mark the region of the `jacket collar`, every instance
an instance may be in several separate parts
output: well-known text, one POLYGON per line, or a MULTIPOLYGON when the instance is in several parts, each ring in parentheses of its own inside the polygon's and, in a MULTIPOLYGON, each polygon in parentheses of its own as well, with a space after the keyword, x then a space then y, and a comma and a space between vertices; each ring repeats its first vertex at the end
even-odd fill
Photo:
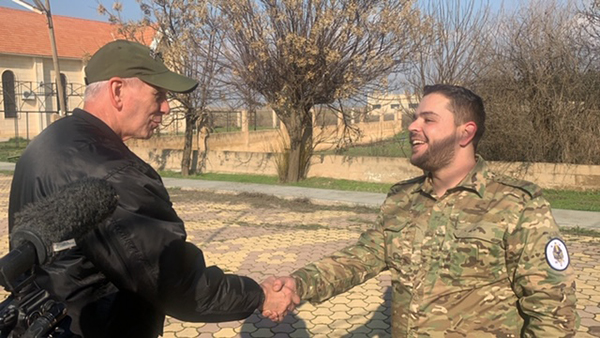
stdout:
MULTIPOLYGON (((476 164, 460 183, 455 187, 447 190, 450 192, 459 191, 463 190, 472 192, 476 194, 481 198, 483 198, 487 183, 491 176, 491 173, 485 160, 480 155, 476 155, 476 164)), ((415 186, 414 192, 421 192, 431 196, 435 195, 429 172, 425 173, 425 179, 415 186)))
POLYGON ((76 118, 79 118, 96 127, 100 130, 102 134, 112 139, 118 140, 122 143, 124 143, 120 137, 105 123, 97 117, 82 109, 75 108, 72 115, 76 118))

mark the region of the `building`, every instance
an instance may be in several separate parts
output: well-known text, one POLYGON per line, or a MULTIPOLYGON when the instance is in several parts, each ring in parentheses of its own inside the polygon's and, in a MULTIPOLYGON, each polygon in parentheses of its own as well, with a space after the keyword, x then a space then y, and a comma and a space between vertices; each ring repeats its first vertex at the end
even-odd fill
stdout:
MULTIPOLYGON (((47 19, 45 15, 41 15, 30 11, 0 7, 0 74, 2 75, 0 105, 0 139, 6 139, 17 136, 30 139, 41 132, 56 117, 59 110, 56 74, 53 64, 47 19)), ((84 63, 104 44, 118 38, 116 27, 106 22, 53 15, 54 32, 59 62, 60 74, 64 91, 67 114, 74 109, 82 106, 84 89, 84 63)))
POLYGON ((405 117, 411 117, 419 103, 418 99, 415 95, 405 94, 390 94, 376 93, 369 96, 368 101, 369 114, 374 118, 385 120, 395 120, 402 121, 403 128, 406 128, 411 119, 405 117))
POLYGON ((373 114, 377 115, 384 114, 389 114, 404 110, 414 110, 418 105, 418 99, 416 96, 407 94, 384 94, 378 93, 368 97, 368 104, 373 114))

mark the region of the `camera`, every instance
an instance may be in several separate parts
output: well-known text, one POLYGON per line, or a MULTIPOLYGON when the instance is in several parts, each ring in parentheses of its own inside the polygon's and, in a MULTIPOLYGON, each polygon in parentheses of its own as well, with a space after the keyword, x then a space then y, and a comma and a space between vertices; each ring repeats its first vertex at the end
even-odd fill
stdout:
MULTIPOLYGON (((38 287, 35 282, 35 270, 40 261, 36 247, 30 240, 26 242, 0 259, 0 283, 10 294, 0 305, 0 338, 39 337, 57 338, 70 336, 67 330, 62 327, 61 322, 66 317, 67 309, 64 304, 56 300, 45 290, 38 287)), ((17 238, 21 233, 15 233, 17 238)))

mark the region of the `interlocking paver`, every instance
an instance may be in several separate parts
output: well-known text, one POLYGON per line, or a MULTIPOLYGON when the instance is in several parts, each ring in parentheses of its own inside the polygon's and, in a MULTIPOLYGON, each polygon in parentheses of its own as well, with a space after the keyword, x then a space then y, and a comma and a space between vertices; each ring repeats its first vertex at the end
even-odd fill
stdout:
POLYGON ((165 323, 164 332, 178 332, 184 329, 184 326, 180 323, 173 323, 169 324, 165 323))
POLYGON ((307 332, 305 331, 296 331, 289 334, 289 337, 294 338, 307 338, 309 337, 307 332))
POLYGON ((252 337, 264 337, 266 338, 271 337, 273 336, 273 332, 270 330, 266 328, 262 328, 256 331, 251 334, 252 337))
POLYGON ((333 313, 329 308, 325 307, 318 307, 317 309, 313 311, 313 315, 314 314, 317 316, 331 316, 333 313))
MULTIPOLYGON (((295 202, 264 198, 252 198, 233 195, 223 195, 183 189, 171 191, 174 207, 185 222, 189 241, 201 247, 204 252, 207 264, 216 264, 228 272, 243 274, 260 281, 272 274, 285 275, 304 265, 355 242, 361 231, 367 228, 376 219, 376 210, 359 212, 350 208, 335 207, 324 205, 313 206, 295 202)), ((391 274, 384 272, 375 278, 321 304, 315 305, 305 302, 278 324, 254 314, 245 320, 225 323, 186 323, 167 316, 163 337, 297 337, 304 338, 313 337, 342 338, 365 337, 390 337, 391 274)), ((600 239, 586 236, 566 236, 572 262, 577 278, 578 310, 583 320, 577 338, 600 337, 600 268, 596 266, 600 261, 600 239)), ((8 195, 12 176, 0 174, 0 254, 8 251, 7 221, 8 195)))
POLYGON ((198 336, 198 331, 194 328, 184 328, 183 330, 175 333, 175 336, 179 338, 180 337, 189 337, 189 338, 198 336))
POLYGON ((243 325, 236 328, 235 329, 236 332, 239 333, 245 333, 249 334, 257 331, 258 330, 259 330, 256 326, 251 323, 244 323, 243 325))
POLYGON ((272 328, 271 331, 275 333, 288 333, 292 332, 296 330, 297 329, 293 327, 288 323, 282 323, 272 328))
POLYGON ((350 310, 350 308, 344 304, 343 303, 341 304, 335 304, 331 307, 330 308, 331 311, 336 312, 346 312, 350 310))
POLYGON ((225 328, 219 331, 214 334, 214 337, 219 337, 226 338, 237 337, 238 335, 238 333, 232 328, 225 328))
POLYGON ((300 320, 293 323, 291 324, 295 329, 300 331, 305 330, 307 329, 307 325, 305 321, 301 320, 300 320))
POLYGON ((242 325, 242 321, 232 321, 230 322, 225 322, 217 323, 217 325, 221 328, 236 328, 241 326, 242 325))

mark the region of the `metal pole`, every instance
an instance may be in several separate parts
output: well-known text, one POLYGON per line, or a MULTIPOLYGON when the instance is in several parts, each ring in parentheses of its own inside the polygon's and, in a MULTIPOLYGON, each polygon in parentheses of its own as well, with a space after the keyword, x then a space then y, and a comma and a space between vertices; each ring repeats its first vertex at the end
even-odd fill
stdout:
POLYGON ((39 0, 34 0, 35 6, 32 5, 22 0, 11 0, 14 2, 26 8, 39 14, 45 14, 46 16, 49 29, 49 34, 50 38, 53 62, 55 71, 59 105, 59 115, 63 116, 66 115, 66 110, 64 92, 61 76, 56 45, 51 12, 49 0, 46 0, 46 6, 39 0))
POLYGON ((46 5, 44 9, 44 13, 46 14, 49 30, 50 39, 52 51, 52 56, 54 65, 58 95, 59 107, 60 110, 59 113, 60 116, 66 116, 66 109, 64 99, 64 89, 62 83, 61 75, 59 66, 57 50, 54 33, 53 24, 49 0, 46 0, 46 5))

